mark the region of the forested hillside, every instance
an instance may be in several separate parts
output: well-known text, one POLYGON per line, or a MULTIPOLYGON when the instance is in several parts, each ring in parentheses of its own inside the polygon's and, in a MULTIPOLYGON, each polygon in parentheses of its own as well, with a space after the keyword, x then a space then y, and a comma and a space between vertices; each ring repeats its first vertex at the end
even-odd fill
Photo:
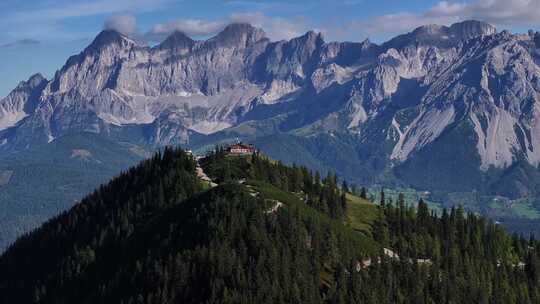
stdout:
POLYGON ((304 167, 287 167, 262 155, 230 156, 220 148, 198 162, 217 186, 198 178, 196 159, 181 150, 166 149, 95 191, 70 210, 49 221, 39 229, 21 238, 0 257, 0 303, 409 303, 538 303, 540 299, 540 242, 509 235, 498 226, 483 218, 466 213, 460 208, 444 211, 437 216, 421 200, 414 209, 401 195, 394 203, 382 194, 379 202, 368 202, 365 191, 355 191, 333 174, 323 176, 304 167))
POLYGON ((110 140, 101 136, 89 133, 77 133, 58 138, 50 143, 38 146, 31 149, 7 154, 0 153, 0 253, 19 236, 38 227, 47 220, 70 208, 98 186, 115 176, 120 172, 139 162, 144 158, 152 155, 141 145, 136 145, 121 141, 110 140))

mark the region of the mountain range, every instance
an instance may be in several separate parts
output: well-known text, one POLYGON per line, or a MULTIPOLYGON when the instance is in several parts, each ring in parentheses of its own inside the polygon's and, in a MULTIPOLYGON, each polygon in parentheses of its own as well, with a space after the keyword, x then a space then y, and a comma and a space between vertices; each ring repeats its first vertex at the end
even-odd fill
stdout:
MULTIPOLYGON (((0 156, 31 150, 77 134, 93 134, 106 140, 153 148, 177 144, 201 152, 216 144, 238 139, 252 142, 271 156, 289 163, 303 164, 324 171, 335 171, 357 184, 408 187, 432 192, 440 198, 458 197, 457 203, 479 196, 499 196, 510 200, 528 198, 535 203, 540 193, 540 86, 540 33, 512 34, 483 22, 470 20, 448 26, 426 25, 377 45, 371 42, 326 42, 322 34, 312 31, 291 40, 271 41, 262 30, 247 24, 231 24, 214 37, 206 40, 195 40, 180 32, 175 32, 158 45, 149 46, 112 30, 102 31, 85 50, 74 56, 49 80, 38 74, 23 82, 0 102, 0 156)), ((471 208, 482 211, 487 207, 471 204, 471 208)))

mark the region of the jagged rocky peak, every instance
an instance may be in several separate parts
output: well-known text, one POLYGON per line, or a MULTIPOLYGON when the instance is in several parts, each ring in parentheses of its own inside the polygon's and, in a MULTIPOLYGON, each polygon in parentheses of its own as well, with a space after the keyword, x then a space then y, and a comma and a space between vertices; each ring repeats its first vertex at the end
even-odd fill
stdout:
POLYGON ((533 38, 533 39, 537 48, 538 46, 540 49, 540 32, 535 32, 533 38))
POLYGON ((41 74, 33 74, 27 81, 23 81, 5 98, 0 98, 0 131, 10 127, 14 126, 28 115, 28 113, 32 113, 36 106, 40 94, 48 82, 41 74))
POLYGON ((114 30, 104 30, 98 34, 91 44, 87 47, 87 51, 99 50, 107 46, 114 44, 122 46, 132 45, 136 43, 135 42, 122 34, 114 30))
POLYGON ((427 25, 424 25, 417 28, 411 33, 416 36, 425 35, 436 35, 444 33, 447 29, 447 27, 435 24, 431 24, 427 25))
POLYGON ((192 48, 195 44, 196 42, 184 33, 180 31, 175 31, 164 40, 159 46, 160 49, 188 49, 192 48))
POLYGON ((315 50, 320 49, 325 43, 322 34, 314 31, 309 31, 301 36, 284 43, 289 46, 287 51, 292 52, 286 55, 292 56, 294 52, 301 57, 300 61, 308 60, 315 50))
POLYGON ((325 43, 324 38, 321 32, 317 32, 312 30, 310 30, 302 36, 298 38, 297 39, 304 42, 304 43, 314 45, 322 45, 325 43))
POLYGON ((497 29, 490 24, 485 22, 474 20, 468 20, 453 24, 450 27, 450 31, 457 36, 462 39, 470 39, 475 37, 482 36, 491 35, 497 33, 497 29))
POLYGON ((373 44, 369 38, 367 38, 363 40, 360 44, 362 49, 368 49, 374 46, 377 46, 374 43, 373 44))
POLYGON ((366 39, 362 42, 330 42, 323 45, 320 55, 320 63, 335 63, 342 66, 348 66, 356 63, 363 58, 367 60, 369 58, 374 58, 376 55, 379 47, 368 39, 366 39))
POLYGON ((224 30, 214 37, 209 40, 209 42, 217 43, 218 45, 246 47, 267 38, 265 32, 261 29, 255 27, 248 23, 233 23, 224 28, 224 30))
POLYGON ((491 35, 497 33, 496 28, 489 24, 484 22, 472 20, 465 21, 453 24, 450 27, 446 26, 433 24, 421 26, 409 33, 402 35, 396 37, 384 44, 388 48, 394 48, 399 49, 414 44, 419 44, 429 46, 433 46, 441 48, 447 48, 456 46, 461 41, 468 40, 480 36, 491 35))
POLYGON ((495 34, 497 31, 495 27, 487 23, 481 21, 471 20, 464 21, 452 24, 450 27, 439 25, 434 24, 421 26, 415 29, 412 33, 415 36, 451 36, 456 39, 463 40, 470 39, 475 37, 495 34))
MULTIPOLYGON (((31 76, 28 80, 19 82, 19 83, 15 89, 11 91, 8 97, 12 96, 12 97, 16 95, 21 93, 26 94, 31 94, 35 92, 40 91, 45 87, 48 82, 48 80, 39 73, 38 73, 31 76)), ((0 104, 3 102, 0 96, 0 104)))
POLYGON ((19 88, 23 86, 32 89, 42 86, 44 82, 47 82, 47 80, 42 74, 38 73, 37 73, 33 75, 26 81, 24 81, 19 84, 19 88))
MULTIPOLYGON (((16 88, 12 91, 10 93, 7 97, 12 97, 18 94, 22 93, 26 94, 30 94, 35 91, 39 91, 43 89, 44 87, 48 82, 48 80, 39 73, 32 75, 28 80, 19 82, 19 83, 16 88)), ((4 101, 6 101, 4 99, 0 98, 0 104, 4 101)))

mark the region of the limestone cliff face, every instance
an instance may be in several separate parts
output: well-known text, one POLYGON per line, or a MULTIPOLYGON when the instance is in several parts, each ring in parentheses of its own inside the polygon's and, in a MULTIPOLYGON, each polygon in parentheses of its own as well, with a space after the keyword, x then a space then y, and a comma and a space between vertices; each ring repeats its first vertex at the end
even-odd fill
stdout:
POLYGON ((27 81, 22 82, 5 98, 0 101, 0 131, 14 126, 26 117, 34 110, 36 101, 38 100, 40 94, 47 82, 47 81, 41 74, 36 74, 27 81))
POLYGON ((354 134, 360 141, 388 143, 393 147, 387 156, 389 162, 398 163, 406 161, 436 140, 443 140, 446 130, 465 124, 474 130, 477 152, 481 160, 480 169, 485 170, 491 166, 503 168, 510 166, 519 157, 534 165, 540 164, 540 55, 538 33, 519 35, 496 31, 491 25, 476 21, 466 21, 449 26, 427 25, 378 45, 365 41, 361 43, 341 42, 326 43, 321 34, 312 31, 288 41, 273 42, 266 38, 263 31, 248 24, 231 24, 216 36, 205 41, 196 41, 182 33, 175 32, 159 45, 150 48, 114 31, 102 31, 82 53, 70 58, 49 82, 38 75, 21 84, 7 97, 0 101, 0 141, 2 149, 20 148, 39 142, 47 142, 72 131, 85 131, 108 134, 127 128, 142 128, 148 142, 159 145, 188 142, 193 135, 204 136, 250 121, 295 115, 295 122, 289 122, 284 130, 309 135, 315 132, 342 132, 354 134))

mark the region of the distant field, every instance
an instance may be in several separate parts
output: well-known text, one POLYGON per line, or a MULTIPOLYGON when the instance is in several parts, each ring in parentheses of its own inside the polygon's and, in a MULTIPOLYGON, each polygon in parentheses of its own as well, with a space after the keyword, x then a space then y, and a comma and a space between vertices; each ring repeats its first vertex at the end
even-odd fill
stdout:
POLYGON ((507 216, 514 216, 520 218, 529 219, 531 220, 540 219, 540 213, 533 205, 528 199, 509 200, 505 200, 494 198, 489 204, 489 208, 494 211, 498 211, 502 212, 507 216))
MULTIPOLYGON (((439 214, 442 212, 443 208, 442 204, 431 199, 431 193, 427 191, 420 191, 410 188, 398 188, 392 189, 388 188, 384 188, 384 191, 386 199, 391 199, 395 203, 398 199, 399 194, 403 194, 405 199, 406 204, 416 206, 421 198, 422 198, 429 208, 439 214)), ((377 204, 380 200, 380 194, 381 188, 368 188, 368 197, 372 197, 377 204)))

